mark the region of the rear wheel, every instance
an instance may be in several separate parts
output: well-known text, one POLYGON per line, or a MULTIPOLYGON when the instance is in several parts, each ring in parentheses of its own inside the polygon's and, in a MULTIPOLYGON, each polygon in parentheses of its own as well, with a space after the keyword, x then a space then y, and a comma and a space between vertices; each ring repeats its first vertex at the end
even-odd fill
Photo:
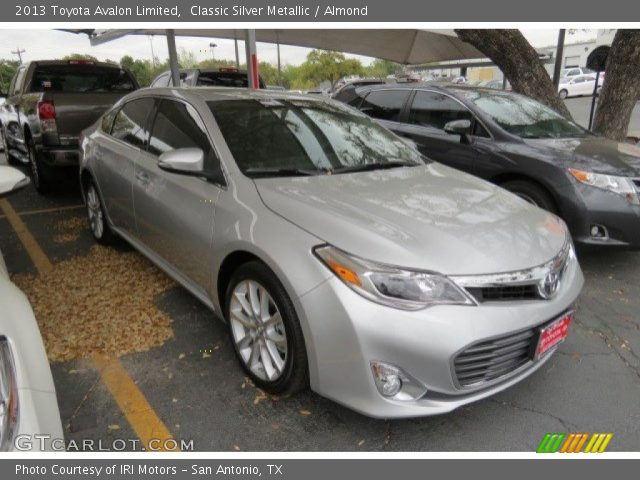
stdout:
POLYGON ((39 155, 31 138, 27 137, 26 146, 27 146, 29 163, 33 185, 39 193, 46 193, 50 191, 53 182, 51 178, 52 174, 50 167, 44 164, 42 157, 39 155))
POLYGON ((96 187, 92 180, 89 180, 86 185, 85 190, 87 213, 89 226, 94 239, 99 243, 105 245, 113 244, 116 240, 116 236, 108 224, 100 196, 96 187))
POLYGON ((290 298, 281 283, 273 272, 261 262, 253 261, 239 267, 233 275, 227 289, 225 309, 230 335, 236 354, 241 364, 256 386, 272 394, 293 394, 308 387, 308 365, 304 340, 298 318, 290 298))
POLYGON ((10 154, 8 142, 6 138, 6 135, 4 129, 2 125, 0 125, 0 134, 2 137, 2 145, 6 160, 8 164, 14 164, 18 163, 14 157, 10 154))
POLYGON ((565 99, 566 99, 568 95, 568 91, 565 89, 561 89, 559 93, 559 97, 564 100, 565 99))
POLYGON ((513 180, 501 184, 500 186, 513 193, 529 203, 548 211, 557 214, 557 209, 553 200, 549 193, 543 188, 530 181, 524 180, 513 180))

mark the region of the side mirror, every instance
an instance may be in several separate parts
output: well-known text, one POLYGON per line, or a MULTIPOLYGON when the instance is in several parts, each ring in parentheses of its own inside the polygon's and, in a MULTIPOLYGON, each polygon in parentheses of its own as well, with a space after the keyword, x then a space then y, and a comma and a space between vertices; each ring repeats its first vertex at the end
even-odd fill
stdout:
POLYGON ((30 183, 29 178, 19 170, 15 168, 7 166, 0 166, 0 196, 16 191, 24 187, 30 183))
POLYGON ((181 148, 166 152, 160 155, 158 165, 162 169, 173 173, 197 176, 204 175, 203 171, 204 167, 204 152, 198 148, 181 148))
POLYGON ((444 131, 449 134, 461 135, 465 135, 470 133, 471 127, 471 121, 467 119, 459 119, 461 120, 456 120, 446 123, 444 127, 444 131))

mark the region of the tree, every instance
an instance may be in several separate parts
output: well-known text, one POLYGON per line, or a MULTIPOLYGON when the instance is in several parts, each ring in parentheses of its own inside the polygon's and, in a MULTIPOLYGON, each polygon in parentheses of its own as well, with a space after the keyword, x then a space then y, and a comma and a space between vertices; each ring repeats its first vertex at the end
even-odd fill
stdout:
POLYGON ((625 139, 633 110, 640 97, 640 30, 625 30, 619 29, 615 35, 607 58, 606 73, 594 120, 593 131, 599 134, 618 141, 625 139))
POLYGON ((98 58, 94 56, 86 54, 78 53, 73 53, 63 57, 62 60, 83 60, 95 62, 99 62, 98 58))
POLYGON ((307 60, 300 67, 301 80, 317 84, 327 80, 330 81, 332 90, 337 81, 346 76, 360 74, 363 72, 362 64, 356 59, 347 59, 344 54, 338 52, 332 51, 312 50, 307 56, 307 60))
POLYGON ((566 117, 572 118, 564 102, 560 99, 549 75, 542 64, 536 51, 529 43, 519 30, 511 29, 456 29, 455 31, 460 39, 471 44, 493 61, 500 68, 511 84, 514 91, 533 98, 554 109, 566 117))
POLYGON ((399 71, 401 68, 400 64, 388 60, 380 59, 376 59, 365 69, 365 73, 367 76, 379 78, 384 78, 399 71))
POLYGON ((5 60, 3 58, 0 62, 0 92, 7 93, 12 79, 19 65, 19 61, 15 60, 5 60))

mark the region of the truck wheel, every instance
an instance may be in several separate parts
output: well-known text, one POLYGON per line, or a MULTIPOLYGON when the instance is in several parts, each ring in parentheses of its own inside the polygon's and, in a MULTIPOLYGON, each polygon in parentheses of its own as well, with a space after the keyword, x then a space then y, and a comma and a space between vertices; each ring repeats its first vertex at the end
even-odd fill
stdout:
POLYGON ((33 140, 29 138, 26 143, 28 152, 29 163, 33 185, 38 192, 42 194, 47 193, 51 188, 51 183, 52 185, 50 167, 44 164, 41 157, 37 153, 33 140))
POLYGON ((4 129, 0 124, 0 134, 2 137, 2 145, 3 149, 6 159, 7 163, 11 165, 17 163, 15 159, 9 152, 9 147, 4 130, 4 129))

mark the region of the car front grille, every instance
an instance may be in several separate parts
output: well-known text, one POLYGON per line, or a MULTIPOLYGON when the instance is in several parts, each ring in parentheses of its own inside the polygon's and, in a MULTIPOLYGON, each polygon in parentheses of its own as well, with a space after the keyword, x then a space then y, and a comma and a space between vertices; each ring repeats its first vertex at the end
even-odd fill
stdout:
POLYGON ((468 387, 478 385, 496 380, 513 372, 531 361, 531 357, 537 337, 537 328, 527 330, 472 345, 457 355, 454 360, 454 370, 458 384, 462 387, 468 387))
POLYGON ((480 303, 487 302, 526 300, 537 300, 541 299, 538 288, 536 284, 527 284, 523 285, 510 285, 479 287, 473 287, 465 289, 480 303))

